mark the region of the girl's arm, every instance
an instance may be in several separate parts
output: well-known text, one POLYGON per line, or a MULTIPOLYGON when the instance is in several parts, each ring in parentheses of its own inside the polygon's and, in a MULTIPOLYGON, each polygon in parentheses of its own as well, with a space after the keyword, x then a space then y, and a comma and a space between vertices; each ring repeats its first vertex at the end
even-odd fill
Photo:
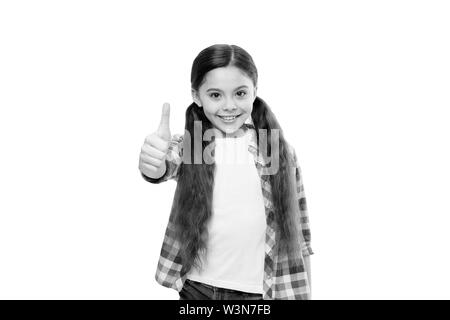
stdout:
POLYGON ((177 180, 179 168, 182 162, 182 149, 183 135, 177 134, 173 135, 169 145, 168 151, 165 162, 166 171, 160 178, 156 179, 146 176, 141 172, 142 177, 147 181, 151 183, 157 184, 171 179, 177 180))
POLYGON ((301 235, 305 241, 302 241, 302 255, 304 260, 306 272, 307 272, 308 281, 311 291, 311 270, 310 255, 314 254, 311 245, 311 234, 309 222, 309 218, 306 199, 301 171, 301 169, 294 149, 292 147, 293 158, 295 166, 296 190, 296 199, 297 199, 300 211, 300 219, 301 235))
POLYGON ((314 254, 311 245, 311 234, 309 222, 309 217, 306 199, 304 188, 302 175, 300 166, 294 149, 293 154, 295 166, 296 183, 297 199, 299 205, 300 211, 300 223, 302 235, 304 240, 304 244, 302 250, 302 255, 305 257, 314 254))

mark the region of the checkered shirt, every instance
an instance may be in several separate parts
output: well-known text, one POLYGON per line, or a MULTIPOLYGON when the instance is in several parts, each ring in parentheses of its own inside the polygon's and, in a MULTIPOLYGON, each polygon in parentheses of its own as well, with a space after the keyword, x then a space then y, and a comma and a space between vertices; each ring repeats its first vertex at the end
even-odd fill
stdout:
MULTIPOLYGON (((296 197, 299 208, 299 216, 295 217, 299 224, 299 235, 303 241, 301 241, 301 264, 296 264, 286 254, 278 255, 275 249, 276 230, 274 216, 274 207, 271 200, 271 188, 268 175, 263 175, 263 168, 268 165, 266 160, 258 151, 255 127, 251 124, 245 124, 244 130, 250 130, 251 137, 248 150, 253 154, 257 170, 260 177, 266 215, 265 259, 264 263, 263 296, 264 300, 283 299, 309 300, 311 293, 304 257, 314 254, 311 245, 311 237, 307 207, 301 171, 295 151, 292 146, 288 145, 295 165, 296 197)), ((181 291, 188 274, 181 274, 182 266, 181 258, 179 254, 180 246, 175 234, 175 227, 169 218, 162 246, 155 276, 156 280, 160 285, 181 291)), ((177 181, 179 167, 182 162, 182 148, 183 136, 179 134, 172 135, 166 160, 166 173, 158 179, 153 179, 141 174, 145 180, 152 183, 160 183, 172 179, 177 181)))

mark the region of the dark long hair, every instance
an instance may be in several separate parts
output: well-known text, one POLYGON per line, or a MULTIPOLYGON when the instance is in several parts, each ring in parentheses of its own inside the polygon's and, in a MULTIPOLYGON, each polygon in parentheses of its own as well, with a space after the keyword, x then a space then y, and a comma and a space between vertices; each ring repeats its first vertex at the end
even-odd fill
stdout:
MULTIPOLYGON (((201 266, 200 251, 206 250, 207 228, 207 223, 212 214, 212 201, 214 181, 215 164, 197 163, 191 160, 181 164, 171 213, 171 217, 180 246, 180 252, 183 268, 182 273, 190 271, 191 266, 201 266)), ((272 202, 274 209, 269 218, 275 220, 277 238, 276 243, 277 250, 284 250, 291 252, 298 249, 295 244, 297 240, 295 225, 299 223, 289 213, 289 197, 293 197, 289 168, 292 164, 288 155, 288 148, 278 121, 267 104, 260 97, 256 97, 251 114, 252 120, 255 127, 259 146, 259 129, 266 129, 267 135, 267 141, 271 141, 271 129, 279 129, 279 168, 276 174, 264 176, 271 185, 272 202)), ((235 45, 217 44, 202 50, 194 60, 191 72, 191 88, 198 90, 208 72, 218 67, 235 66, 247 74, 256 88, 258 77, 256 66, 251 56, 243 49, 235 45)), ((203 109, 193 103, 186 109, 186 119, 185 130, 194 138, 194 126, 201 121, 202 137, 206 130, 214 127, 204 113, 203 109)), ((183 143, 183 150, 191 149, 190 155, 194 155, 194 144, 185 139, 183 143)), ((209 142, 202 139, 202 154, 209 142)), ((267 155, 271 154, 271 146, 268 142, 267 149, 267 155)))

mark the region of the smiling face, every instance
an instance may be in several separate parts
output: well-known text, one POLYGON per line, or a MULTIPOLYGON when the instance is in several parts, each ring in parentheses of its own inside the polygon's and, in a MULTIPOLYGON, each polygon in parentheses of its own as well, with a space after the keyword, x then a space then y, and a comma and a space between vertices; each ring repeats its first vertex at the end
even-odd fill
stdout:
POLYGON ((203 82, 197 91, 193 89, 192 94, 194 101, 198 106, 202 107, 206 116, 215 127, 227 134, 231 134, 235 132, 244 125, 244 123, 251 115, 257 89, 254 85, 252 80, 242 71, 238 68, 233 66, 228 66, 211 70, 206 74, 203 82))

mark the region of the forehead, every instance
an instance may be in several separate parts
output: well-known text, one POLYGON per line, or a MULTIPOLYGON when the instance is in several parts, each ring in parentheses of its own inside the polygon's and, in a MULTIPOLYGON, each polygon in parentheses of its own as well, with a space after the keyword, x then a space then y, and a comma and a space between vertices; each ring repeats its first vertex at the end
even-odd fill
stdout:
POLYGON ((202 87, 206 90, 209 88, 217 88, 225 90, 229 89, 231 90, 242 85, 246 85, 250 87, 254 86, 252 81, 243 71, 236 67, 232 66, 228 66, 214 69, 208 72, 205 77, 202 87))

